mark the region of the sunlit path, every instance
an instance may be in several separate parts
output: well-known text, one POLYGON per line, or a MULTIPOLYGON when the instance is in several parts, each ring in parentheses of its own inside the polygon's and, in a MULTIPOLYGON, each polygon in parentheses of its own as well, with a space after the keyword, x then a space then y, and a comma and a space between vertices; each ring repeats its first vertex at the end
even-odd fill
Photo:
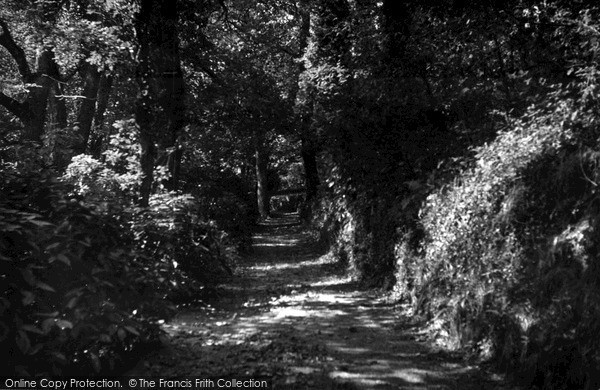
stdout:
POLYGON ((344 274, 332 257, 318 252, 309 235, 302 231, 294 215, 266 222, 254 238, 254 253, 245 259, 233 281, 219 286, 219 299, 214 305, 186 309, 164 327, 171 337, 170 345, 139 364, 134 373, 138 375, 211 376, 231 375, 273 378, 277 389, 399 389, 505 389, 500 381, 455 357, 434 351, 418 340, 418 332, 408 330, 407 321, 393 305, 372 292, 362 291, 344 274))

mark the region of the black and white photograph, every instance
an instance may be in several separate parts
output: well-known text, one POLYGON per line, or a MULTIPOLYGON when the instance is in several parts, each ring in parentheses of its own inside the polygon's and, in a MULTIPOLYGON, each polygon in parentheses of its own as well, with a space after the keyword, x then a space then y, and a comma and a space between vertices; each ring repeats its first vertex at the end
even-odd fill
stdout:
POLYGON ((0 0, 0 390, 197 390, 202 389, 345 390, 600 390, 600 95, 600 1, 581 0, 0 0))

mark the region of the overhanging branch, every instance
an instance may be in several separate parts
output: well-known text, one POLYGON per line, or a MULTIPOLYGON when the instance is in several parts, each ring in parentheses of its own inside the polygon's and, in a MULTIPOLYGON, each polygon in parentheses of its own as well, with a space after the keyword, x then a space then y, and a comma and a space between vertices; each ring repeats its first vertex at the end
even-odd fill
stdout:
POLYGON ((10 30, 7 24, 4 20, 0 19, 0 46, 4 47, 10 54, 15 62, 18 68, 20 74, 24 82, 30 82, 32 77, 32 73, 30 68, 24 51, 14 40, 10 32, 10 30))
POLYGON ((26 116, 26 112, 25 105, 0 91, 0 104, 4 107, 11 113, 17 117, 22 121, 26 116))

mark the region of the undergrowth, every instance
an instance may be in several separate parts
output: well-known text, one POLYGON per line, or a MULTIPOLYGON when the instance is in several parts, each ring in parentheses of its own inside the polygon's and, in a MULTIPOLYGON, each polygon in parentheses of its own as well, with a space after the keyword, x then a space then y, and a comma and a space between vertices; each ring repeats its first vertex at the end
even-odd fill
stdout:
POLYGON ((558 92, 541 107, 532 106, 522 118, 513 122, 490 143, 476 149, 472 162, 451 181, 435 190, 426 199, 418 217, 423 238, 416 243, 406 234, 396 245, 397 271, 395 293, 410 302, 414 313, 429 319, 430 329, 437 342, 448 348, 468 350, 474 357, 492 360, 529 386, 557 389, 596 386, 600 363, 596 334, 600 331, 600 310, 597 248, 599 243, 597 232, 600 212, 597 188, 600 176, 598 169, 599 148, 596 113, 558 92))
POLYGON ((2 149, 3 164, 0 169, 0 260, 2 264, 0 296, 0 345, 5 364, 3 372, 8 375, 75 375, 81 372, 100 374, 119 373, 143 350, 160 344, 163 336, 160 326, 175 313, 175 304, 204 299, 208 288, 217 281, 231 276, 237 262, 239 242, 219 227, 217 222, 207 218, 201 202, 191 195, 165 191, 160 184, 166 177, 159 166, 156 173, 159 187, 151 197, 149 207, 136 206, 141 174, 135 124, 130 121, 121 121, 102 160, 84 154, 74 157, 63 175, 58 175, 55 169, 44 165, 44 151, 32 147, 25 151, 11 147, 2 149), (30 158, 22 159, 22 153, 28 153, 30 158))

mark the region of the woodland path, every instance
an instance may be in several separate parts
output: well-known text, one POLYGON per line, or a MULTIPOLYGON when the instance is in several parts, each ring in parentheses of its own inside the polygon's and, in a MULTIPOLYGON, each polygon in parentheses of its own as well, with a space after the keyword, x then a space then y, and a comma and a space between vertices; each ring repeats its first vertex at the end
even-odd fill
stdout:
POLYGON ((182 377, 263 376, 272 378, 275 389, 509 389, 500 379, 475 366, 469 366, 459 357, 434 350, 419 338, 419 327, 409 326, 410 320, 381 294, 361 290, 341 273, 332 257, 320 253, 308 234, 301 229, 296 216, 289 215, 263 223, 254 237, 254 252, 243 259, 233 278, 217 288, 218 298, 214 305, 182 308, 180 313, 164 327, 171 337, 166 347, 146 357, 129 375, 182 377))

